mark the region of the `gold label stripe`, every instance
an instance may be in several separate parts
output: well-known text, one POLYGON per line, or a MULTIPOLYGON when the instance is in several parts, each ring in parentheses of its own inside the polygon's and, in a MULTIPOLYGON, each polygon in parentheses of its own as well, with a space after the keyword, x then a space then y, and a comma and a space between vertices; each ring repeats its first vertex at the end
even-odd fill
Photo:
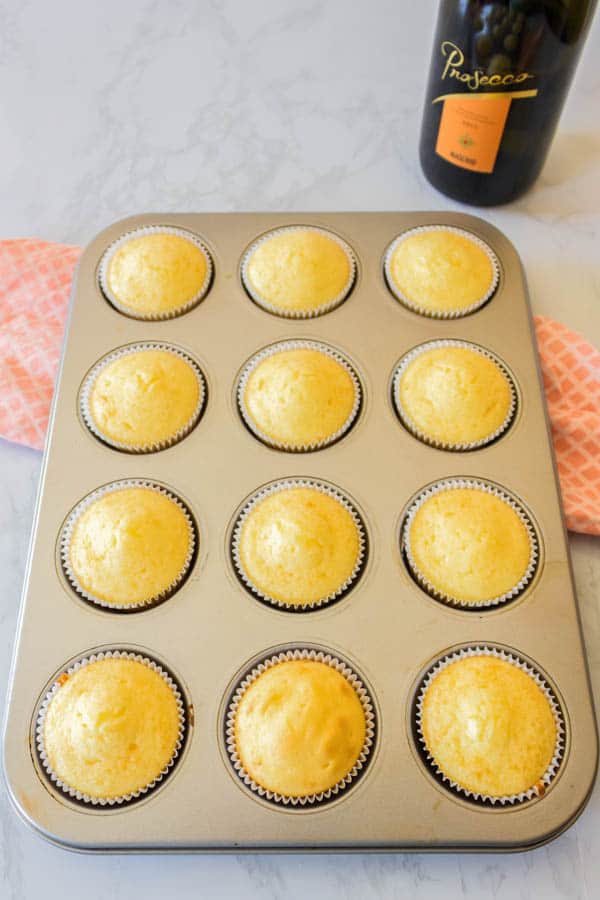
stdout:
POLYGON ((439 96, 432 101, 432 104, 454 97, 459 97, 462 99, 477 99, 486 98, 509 97, 513 99, 528 98, 535 97, 539 93, 536 88, 531 90, 515 91, 489 92, 467 93, 457 92, 439 96))

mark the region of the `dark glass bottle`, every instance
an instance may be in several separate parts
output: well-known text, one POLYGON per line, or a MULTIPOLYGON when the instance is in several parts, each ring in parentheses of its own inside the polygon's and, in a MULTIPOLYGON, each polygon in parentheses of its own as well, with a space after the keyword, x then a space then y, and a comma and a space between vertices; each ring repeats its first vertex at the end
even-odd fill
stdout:
POLYGON ((596 0, 441 0, 430 70, 420 142, 420 160, 425 175, 434 187, 456 200, 480 206, 494 205, 511 201, 526 191, 539 175, 551 143, 594 11, 596 0))

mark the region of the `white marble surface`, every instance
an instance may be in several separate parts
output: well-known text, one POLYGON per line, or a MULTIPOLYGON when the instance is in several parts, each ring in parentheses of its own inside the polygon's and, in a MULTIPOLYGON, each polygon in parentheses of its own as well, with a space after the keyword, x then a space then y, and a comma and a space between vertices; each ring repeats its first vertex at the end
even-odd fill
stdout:
MULTIPOLYGON (((74 0, 0 0, 0 237, 36 236, 82 244, 110 221, 130 213, 154 210, 460 209, 430 188, 419 170, 416 148, 435 4, 364 0, 210 0, 105 0, 97 5, 74 0)), ((598 787, 577 825, 547 848, 516 856, 391 856, 83 857, 51 847, 21 825, 0 790, 0 897, 12 900, 74 896, 90 898, 259 897, 440 898, 594 898, 600 893, 600 791, 598 787)), ((482 212, 517 244, 525 262, 535 311, 553 315, 600 344, 600 124, 600 18, 595 22, 555 144, 537 187, 516 205, 482 212)), ((0 442, 0 690, 4 695, 41 459, 38 453, 0 442)), ((573 535, 571 547, 595 691, 600 698, 600 540, 573 535)))

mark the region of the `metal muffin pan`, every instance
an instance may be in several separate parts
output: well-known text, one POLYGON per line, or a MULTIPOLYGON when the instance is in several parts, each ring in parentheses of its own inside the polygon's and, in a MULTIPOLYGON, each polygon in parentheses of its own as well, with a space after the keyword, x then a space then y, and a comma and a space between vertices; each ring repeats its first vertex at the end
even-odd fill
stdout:
POLYGON ((457 213, 167 214, 137 216, 114 224, 93 240, 80 259, 45 456, 23 596, 4 735, 4 767, 10 795, 21 816, 48 841, 79 851, 245 851, 517 850, 538 846, 559 834, 578 817, 591 791, 597 764, 596 728, 523 271, 516 250, 499 231, 480 219, 457 213), (563 708, 566 731, 565 755, 559 773, 544 796, 510 808, 487 808, 454 795, 423 765, 410 716, 419 680, 435 659, 458 646, 477 644, 505 647, 543 671, 563 708), (354 786, 325 805, 284 810, 247 791, 228 762, 223 729, 225 707, 238 678, 259 659, 293 647, 321 648, 345 660, 369 685, 376 713, 376 738, 367 770, 354 786), (161 787, 132 805, 100 809, 76 804, 49 784, 36 759, 34 728, 37 707, 53 677, 74 659, 98 649, 129 648, 156 659, 176 677, 189 704, 189 730, 184 754, 161 787), (171 599, 147 611, 125 615, 96 608, 77 598, 62 575, 56 547, 65 517, 82 498, 104 484, 130 478, 154 480, 176 492, 189 507, 198 525, 199 549, 190 577, 171 599), (542 545, 536 577, 513 603, 475 612, 447 607, 428 596, 407 572, 400 550, 401 518, 411 500, 425 485, 451 477, 484 479, 508 489, 532 512, 542 545), (296 616, 255 600, 236 577, 230 558, 230 534, 240 504, 263 485, 284 478, 322 479, 354 499, 364 519, 370 553, 360 580, 338 603, 296 616), (234 387, 241 366, 257 351, 273 342, 301 338, 323 341, 345 354, 359 375, 364 392, 362 408, 353 428, 336 444, 313 453, 286 453, 268 448, 247 430, 236 408, 234 387), (112 449, 91 436, 78 414, 78 392, 87 372, 100 358, 121 345, 156 340, 176 344, 200 363, 207 381, 207 404, 198 426, 178 444, 160 452, 138 455, 112 449), (497 442, 469 452, 443 451, 423 444, 402 426, 391 403, 390 382, 397 363, 412 347, 434 338, 466 339, 493 351, 515 377, 519 403, 514 423, 497 442), (177 318, 153 323, 126 317, 105 300, 98 285, 98 264, 106 248, 124 233, 148 223, 180 227, 197 234, 213 256, 214 278, 209 293, 194 309, 177 318), (484 239, 502 264, 499 286, 489 303, 467 317, 440 321, 413 313, 392 296, 383 274, 384 251, 398 234, 412 226, 431 224, 459 226, 484 239), (291 320, 268 313, 251 301, 240 282, 240 263, 250 242, 273 227, 307 224, 330 229, 352 247, 359 261, 356 282, 346 302, 315 319, 291 320))

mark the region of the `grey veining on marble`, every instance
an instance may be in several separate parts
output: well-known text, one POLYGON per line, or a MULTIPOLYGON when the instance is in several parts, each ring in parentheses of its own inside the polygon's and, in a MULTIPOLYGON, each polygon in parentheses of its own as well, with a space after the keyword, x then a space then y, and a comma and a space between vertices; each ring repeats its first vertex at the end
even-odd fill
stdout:
MULTIPOLYGON (((0 0, 0 238, 33 236, 82 245, 113 220, 132 213, 155 210, 466 209, 433 191, 420 172, 417 153, 418 131, 436 4, 375 0, 126 0, 92 4, 74 0, 0 0)), ((588 807, 574 827, 546 848, 515 856, 389 856, 89 857, 72 855, 44 843, 18 820, 0 790, 0 898, 10 900, 38 897, 132 898, 198 897, 217 898, 372 898, 413 896, 415 900, 595 898, 600 892, 600 789, 597 785, 588 807)), ((600 35, 597 17, 550 157, 534 190, 513 206, 479 212, 508 235, 523 255, 534 311, 556 317, 600 345, 600 35)), ((41 459, 39 453, 0 442, 0 696, 4 697, 41 459)), ((594 689, 600 698, 600 538, 571 536, 571 549, 594 689)))

